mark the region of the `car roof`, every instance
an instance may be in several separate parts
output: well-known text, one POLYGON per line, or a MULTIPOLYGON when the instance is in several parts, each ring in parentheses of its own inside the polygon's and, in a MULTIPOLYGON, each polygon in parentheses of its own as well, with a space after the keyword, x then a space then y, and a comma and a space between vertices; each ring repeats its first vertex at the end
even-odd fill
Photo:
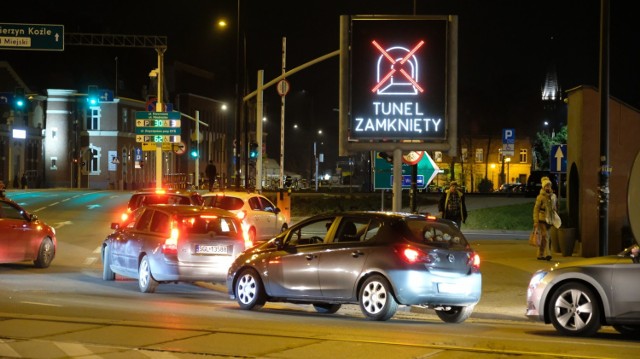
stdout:
POLYGON ((237 218, 235 214, 229 211, 223 209, 212 207, 206 207, 187 205, 179 205, 157 204, 152 205, 144 206, 144 208, 151 208, 161 210, 168 213, 179 215, 199 215, 206 214, 222 216, 237 218))

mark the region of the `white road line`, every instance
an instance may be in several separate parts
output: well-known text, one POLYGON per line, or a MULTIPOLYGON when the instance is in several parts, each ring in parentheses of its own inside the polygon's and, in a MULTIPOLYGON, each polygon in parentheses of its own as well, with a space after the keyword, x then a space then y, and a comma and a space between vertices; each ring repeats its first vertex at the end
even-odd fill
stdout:
POLYGON ((43 306, 58 307, 62 307, 61 305, 45 303, 38 302, 22 301, 21 302, 21 303, 26 304, 38 305, 43 306))
POLYGON ((83 345, 74 343, 58 342, 54 342, 53 344, 70 357, 94 358, 102 358, 96 355, 90 355, 94 353, 83 345))
POLYGON ((21 355, 10 346, 4 340, 0 339, 0 356, 3 357, 22 358, 22 355, 21 355))

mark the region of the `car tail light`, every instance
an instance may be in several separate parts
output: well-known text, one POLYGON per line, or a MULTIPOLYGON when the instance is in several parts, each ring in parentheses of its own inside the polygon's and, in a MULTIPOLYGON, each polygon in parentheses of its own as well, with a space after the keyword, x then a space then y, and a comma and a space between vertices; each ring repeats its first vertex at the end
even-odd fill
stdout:
POLYGON ((417 248, 410 246, 400 246, 396 248, 396 251, 402 260, 410 264, 423 263, 430 263, 431 261, 430 257, 423 251, 417 248))
POLYGON ((166 190, 164 189, 156 189, 155 192, 157 194, 166 194, 166 190))
POLYGON ((179 235, 179 230, 175 221, 173 221, 171 226, 170 233, 170 237, 166 239, 162 247, 162 254, 177 254, 177 247, 179 235))
POLYGON ((245 249, 250 248, 254 246, 254 244, 251 240, 250 236, 249 235, 249 228, 250 226, 243 221, 242 220, 241 226, 242 232, 242 236, 244 241, 245 247, 245 249))
POLYGON ((127 221, 129 217, 129 213, 127 212, 125 212, 121 214, 121 223, 123 223, 127 221))
POLYGON ((477 253, 473 252, 472 252, 470 256, 468 261, 468 265, 471 266, 473 271, 479 271, 481 261, 480 257, 477 253))
POLYGON ((246 211, 242 210, 240 211, 238 211, 236 215, 238 219, 243 220, 245 219, 247 215, 246 211))

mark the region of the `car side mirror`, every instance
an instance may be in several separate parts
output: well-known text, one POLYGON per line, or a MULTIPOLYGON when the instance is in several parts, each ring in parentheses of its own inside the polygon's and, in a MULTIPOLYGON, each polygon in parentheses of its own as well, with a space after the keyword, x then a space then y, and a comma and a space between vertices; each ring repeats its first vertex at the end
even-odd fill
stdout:
POLYGON ((276 214, 279 214, 281 212, 280 208, 276 207, 275 208, 273 212, 276 214))
POLYGON ((111 223, 111 224, 110 228, 114 230, 116 230, 120 228, 120 224, 118 223, 111 223))

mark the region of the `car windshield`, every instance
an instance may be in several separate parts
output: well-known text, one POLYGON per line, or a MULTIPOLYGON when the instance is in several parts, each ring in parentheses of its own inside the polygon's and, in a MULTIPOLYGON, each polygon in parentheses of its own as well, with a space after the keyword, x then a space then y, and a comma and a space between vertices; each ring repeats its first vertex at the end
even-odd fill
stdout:
POLYGON ((205 205, 208 206, 219 208, 227 210, 237 210, 241 209, 244 203, 240 198, 229 196, 220 195, 216 196, 208 197, 205 201, 205 205))
POLYGON ((197 216, 184 216, 179 218, 178 221, 181 232, 195 234, 213 234, 217 236, 236 237, 241 231, 241 229, 237 223, 233 218, 216 216, 199 215, 197 216))
POLYGON ((407 236, 409 240, 417 243, 426 244, 437 247, 452 249, 465 249, 469 247, 468 243, 462 233, 456 228, 444 223, 429 221, 417 218, 404 220, 411 235, 407 236))

